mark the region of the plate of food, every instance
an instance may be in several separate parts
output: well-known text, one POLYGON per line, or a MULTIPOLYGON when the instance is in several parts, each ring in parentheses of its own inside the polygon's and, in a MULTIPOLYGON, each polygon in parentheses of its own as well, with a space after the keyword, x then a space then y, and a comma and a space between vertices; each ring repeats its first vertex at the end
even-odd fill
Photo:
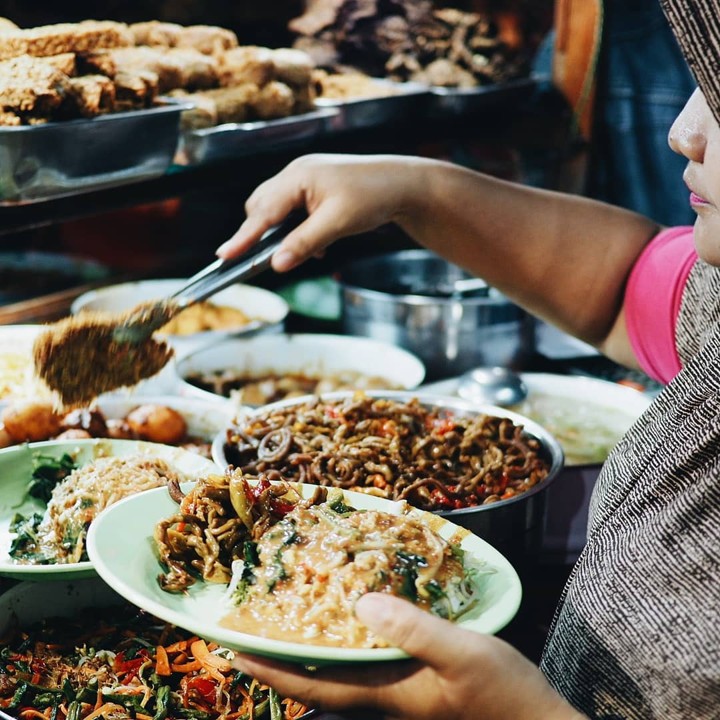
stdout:
POLYGON ((88 552, 99 575, 124 598, 160 618, 228 648, 311 665, 395 660, 407 657, 400 649, 389 647, 356 619, 352 607, 361 594, 372 591, 393 593, 468 629, 483 633, 497 632, 513 618, 521 600, 521 584, 511 564, 488 543, 439 516, 370 495, 301 484, 289 484, 230 470, 223 475, 209 475, 181 488, 180 504, 163 488, 125 499, 102 513, 89 529, 88 552), (136 531, 129 535, 123 530, 131 524, 136 531), (118 544, 118 533, 126 537, 118 544))
POLYGON ((249 675, 239 674, 230 667, 231 652, 165 623, 126 602, 98 578, 58 584, 51 604, 34 583, 20 583, 0 597, 0 631, 5 652, 13 661, 3 661, 3 682, 0 688, 1 718, 39 718, 44 711, 59 718, 73 717, 82 720, 90 716, 125 718, 139 716, 181 718, 200 718, 212 720, 228 717, 252 717, 256 720, 299 720, 309 715, 307 708, 299 702, 281 696, 249 675), (29 684, 28 666, 35 672, 33 682, 29 684))
MULTIPOLYGON (((131 493, 185 481, 217 467, 211 461, 189 450, 141 441, 104 439, 79 439, 24 444, 0 450, 0 476, 3 480, 0 490, 0 575, 27 580, 55 580, 91 576, 95 572, 87 557, 85 542, 88 526, 102 509, 131 493)), ((122 543, 128 534, 127 528, 115 540, 122 543)))

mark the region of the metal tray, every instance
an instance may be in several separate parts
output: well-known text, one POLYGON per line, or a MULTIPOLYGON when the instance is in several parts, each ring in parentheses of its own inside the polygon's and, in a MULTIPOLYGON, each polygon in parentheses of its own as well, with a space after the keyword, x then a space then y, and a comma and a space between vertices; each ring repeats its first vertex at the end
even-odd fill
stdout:
POLYGON ((424 84, 410 82, 402 83, 384 79, 374 79, 377 84, 391 89, 393 94, 344 100, 340 99, 319 98, 314 102, 321 107, 336 107, 340 112, 331 122, 331 130, 343 130, 369 128, 389 124, 404 119, 426 108, 432 97, 430 88, 424 84))
POLYGON ((337 108, 320 108, 314 111, 279 119, 273 120, 225 124, 205 129, 186 131, 181 135, 181 141, 175 162, 181 165, 196 165, 250 154, 267 147, 277 147, 297 141, 311 139, 325 132, 332 121, 338 114, 337 108))
POLYGON ((80 193, 162 175, 171 164, 178 144, 180 113, 189 107, 187 103, 164 101, 153 108, 104 115, 93 118, 48 123, 43 125, 0 128, 0 205, 33 202, 80 193))
POLYGON ((430 87, 433 98, 431 106, 433 114, 447 116, 470 114, 518 102, 530 96, 537 86, 537 79, 529 77, 496 84, 467 88, 430 87))

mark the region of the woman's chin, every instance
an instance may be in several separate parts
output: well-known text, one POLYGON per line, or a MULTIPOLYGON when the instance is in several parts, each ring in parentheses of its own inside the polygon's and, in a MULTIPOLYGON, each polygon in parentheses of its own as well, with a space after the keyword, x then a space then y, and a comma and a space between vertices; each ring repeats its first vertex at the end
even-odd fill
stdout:
POLYGON ((707 208, 701 213, 699 213, 694 226, 694 242, 698 255, 702 260, 711 265, 720 267, 720 215, 715 208, 707 208))

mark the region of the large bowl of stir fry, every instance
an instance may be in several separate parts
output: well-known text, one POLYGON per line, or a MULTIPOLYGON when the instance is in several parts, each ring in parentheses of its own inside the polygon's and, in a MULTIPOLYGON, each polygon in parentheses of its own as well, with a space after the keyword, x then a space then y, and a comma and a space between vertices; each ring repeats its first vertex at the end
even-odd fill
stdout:
POLYGON ((89 718, 191 720, 218 720, 225 718, 296 720, 309 715, 305 705, 281 696, 253 678, 230 668, 231 652, 166 623, 128 603, 98 579, 69 582, 55 586, 52 603, 33 583, 20 583, 0 597, 0 717, 15 720, 85 720, 89 718))
POLYGON ((331 393, 320 396, 307 396, 271 404, 237 417, 232 426, 217 436, 213 444, 213 460, 222 467, 231 465, 253 474, 264 474, 270 479, 283 479, 351 490, 395 500, 404 500, 421 509, 436 512, 471 531, 510 555, 537 549, 543 528, 546 490, 563 467, 563 452, 557 440, 539 424, 517 413, 497 407, 475 405, 463 400, 409 392, 369 391, 365 393, 331 393))

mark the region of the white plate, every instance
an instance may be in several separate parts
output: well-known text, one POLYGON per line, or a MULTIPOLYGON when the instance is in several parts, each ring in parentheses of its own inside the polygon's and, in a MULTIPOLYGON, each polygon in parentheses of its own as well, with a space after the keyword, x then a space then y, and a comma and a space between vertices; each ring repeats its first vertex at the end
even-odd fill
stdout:
MULTIPOLYGON (((95 572, 90 562, 49 565, 23 565, 15 563, 8 553, 14 534, 9 531, 11 521, 16 512, 25 515, 46 510, 44 503, 27 495, 27 487, 31 479, 33 456, 38 453, 59 457, 64 453, 72 454, 82 466, 101 456, 125 457, 139 455, 163 459, 180 472, 195 476, 218 472, 217 466, 211 461, 197 454, 180 448, 139 441, 98 439, 94 440, 52 441, 19 445, 0 451, 0 575, 27 580, 66 580, 92 576, 95 572)), ((116 542, 123 543, 134 526, 132 521, 124 532, 116 537, 116 542)))
MULTIPOLYGON (((177 512, 177 506, 165 488, 130 497, 107 509, 92 523, 87 540, 88 553, 99 575, 122 596, 155 616, 229 648, 312 665, 323 664, 397 660, 407 656, 397 648, 360 649, 319 646, 269 639, 224 628, 218 623, 230 608, 225 597, 226 585, 198 582, 182 594, 172 594, 162 591, 157 581, 161 568, 156 554, 153 534, 156 523, 177 512)), ((472 561, 483 562, 496 571, 482 576, 483 587, 480 602, 457 622, 463 628, 483 633, 494 633, 506 625, 517 612, 522 595, 520 580, 509 562, 497 551, 478 537, 436 515, 412 508, 411 516, 421 518, 444 537, 458 542, 472 561)), ((346 502, 360 509, 376 509, 399 514, 401 504, 363 494, 345 492, 346 502)), ((303 494, 308 497, 317 489, 313 486, 302 485, 303 494)))

